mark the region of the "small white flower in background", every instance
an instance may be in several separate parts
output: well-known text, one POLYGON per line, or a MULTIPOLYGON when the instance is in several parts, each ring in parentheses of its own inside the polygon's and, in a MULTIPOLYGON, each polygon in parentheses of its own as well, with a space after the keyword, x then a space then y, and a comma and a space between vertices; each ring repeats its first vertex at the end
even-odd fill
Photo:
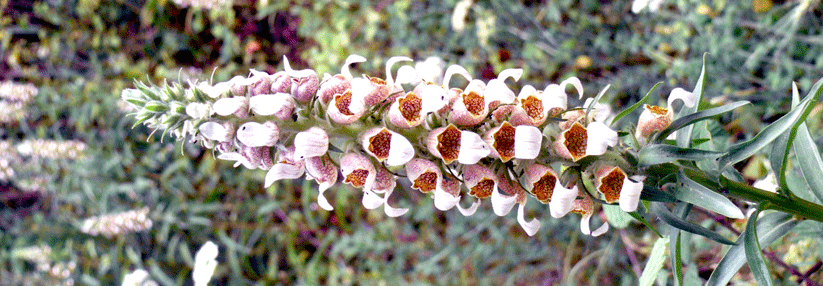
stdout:
POLYGON ((217 265, 216 259, 218 254, 218 249, 217 245, 210 241, 208 241, 197 251, 195 258, 195 264, 192 272, 192 276, 195 286, 203 286, 207 285, 211 278, 217 265))
POLYGON ((87 234, 95 236, 102 234, 107 237, 111 237, 116 235, 146 230, 152 227, 153 222, 148 216, 149 208, 143 208, 124 212, 92 217, 84 220, 81 231, 87 234))
POLYGON ((149 273, 143 269, 137 269, 132 272, 124 276, 121 286, 130 286, 153 285, 157 285, 156 282, 146 279, 149 277, 149 273))
POLYGON ((453 12, 451 20, 452 28, 456 31, 461 31, 465 29, 466 17, 473 3, 473 0, 463 0, 458 2, 453 12))
POLYGON ((650 12, 655 12, 659 9, 663 2, 663 0, 634 0, 632 6, 632 12, 636 14, 640 13, 644 8, 648 7, 650 12))
POLYGON ((777 179, 774 173, 773 172, 769 172, 766 177, 765 177, 754 182, 752 186, 756 188, 757 188, 771 192, 777 192, 778 185, 777 184, 777 179))

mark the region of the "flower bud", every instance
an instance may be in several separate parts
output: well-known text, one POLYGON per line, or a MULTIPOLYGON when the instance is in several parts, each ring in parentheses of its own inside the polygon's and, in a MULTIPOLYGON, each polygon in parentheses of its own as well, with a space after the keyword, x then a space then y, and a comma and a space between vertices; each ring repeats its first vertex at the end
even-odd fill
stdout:
POLYGON ((249 96, 253 97, 262 94, 267 94, 271 93, 272 77, 268 73, 261 71, 251 69, 251 77, 249 77, 251 83, 249 87, 249 96))
POLYGON ((322 156, 328 151, 329 139, 328 134, 321 127, 312 127, 307 130, 300 132, 295 135, 294 143, 295 149, 294 153, 295 159, 302 160, 308 158, 322 156))
POLYGON ((304 175, 305 169, 303 160, 297 160, 294 155, 295 146, 290 146, 280 151, 277 162, 266 174, 264 186, 267 188, 277 181, 283 179, 296 179, 304 175))
POLYGON ((205 139, 221 142, 229 142, 233 138, 234 132, 234 128, 232 124, 228 122, 223 123, 213 122, 206 122, 197 127, 200 133, 205 139))
MULTIPOLYGON (((319 86, 319 80, 316 72, 310 69, 306 69, 298 71, 292 69, 286 56, 284 54, 283 60, 285 72, 290 76, 293 82, 290 86, 290 92, 297 102, 306 103, 316 96, 319 86)), ((323 102, 329 101, 327 100, 323 102)))
POLYGON ((212 108, 215 113, 221 116, 233 115, 239 118, 244 118, 248 115, 249 109, 249 100, 244 96, 234 96, 236 97, 223 98, 219 99, 213 104, 212 108))
POLYGON ((262 94, 249 99, 249 104, 250 108, 255 114, 264 116, 273 115, 279 119, 285 121, 291 121, 295 107, 294 99, 289 93, 279 93, 275 94, 262 94))
POLYGON ((264 94, 288 93, 287 94, 291 93, 293 81, 293 79, 286 71, 282 71, 276 73, 270 77, 270 88, 264 94))
POLYGON ((671 123, 673 119, 673 110, 672 105, 676 99, 680 99, 686 107, 693 107, 696 103, 696 96, 693 94, 680 88, 675 88, 670 94, 667 101, 667 108, 656 106, 644 105, 644 110, 641 114, 638 121, 635 137, 642 142, 645 143, 645 141, 652 133, 659 132, 667 128, 671 123))

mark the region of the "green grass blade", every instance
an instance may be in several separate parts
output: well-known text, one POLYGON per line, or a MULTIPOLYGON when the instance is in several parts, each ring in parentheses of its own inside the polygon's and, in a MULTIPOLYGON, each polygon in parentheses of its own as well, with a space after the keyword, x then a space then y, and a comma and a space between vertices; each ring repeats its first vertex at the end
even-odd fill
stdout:
MULTIPOLYGON (((704 52, 701 72, 694 89, 692 93, 694 94, 696 98, 694 107, 690 107, 683 106, 677 114, 676 118, 680 119, 688 115, 696 113, 702 100, 704 93, 706 70, 706 63, 707 53, 704 52)), ((685 127, 683 131, 679 132, 676 137, 677 146, 682 147, 689 147, 691 143, 692 132, 694 127, 691 125, 685 127)), ((661 138, 666 138, 667 135, 661 138)))
POLYGON ((618 122, 621 119, 629 114, 630 114, 635 110, 643 105, 648 99, 652 93, 661 83, 662 82, 659 82, 653 86, 641 100, 625 109, 616 115, 608 125, 611 126, 618 122))

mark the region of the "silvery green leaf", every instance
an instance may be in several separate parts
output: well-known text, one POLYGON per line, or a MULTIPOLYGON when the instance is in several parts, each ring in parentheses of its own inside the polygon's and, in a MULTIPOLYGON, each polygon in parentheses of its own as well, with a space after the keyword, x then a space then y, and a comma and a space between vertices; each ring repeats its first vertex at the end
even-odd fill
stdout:
POLYGON ((679 182, 683 183, 684 188, 678 188, 675 193, 675 197, 682 201, 690 203, 725 216, 730 218, 739 219, 746 218, 739 208, 725 196, 713 191, 702 185, 690 179, 681 173, 677 173, 677 177, 679 182))
POLYGON ((720 243, 730 245, 735 244, 721 235, 711 230, 691 222, 689 222, 675 215, 666 208, 662 203, 656 202, 651 202, 651 211, 655 213, 661 220, 672 226, 688 232, 700 235, 720 243))
POLYGON ((746 255, 747 260, 753 275, 756 279, 759 285, 773 285, 774 283, 771 278, 769 269, 765 262, 757 236, 756 227, 757 216, 758 216, 762 208, 758 208, 749 218, 746 229, 743 235, 746 255))
POLYGON ((721 156, 723 153, 696 149, 682 148, 666 144, 652 144, 646 146, 640 150, 638 157, 640 167, 672 162, 678 160, 698 161, 703 160, 713 160, 721 156))
POLYGON ((648 261, 641 275, 639 285, 644 286, 648 286, 653 285, 657 277, 658 272, 662 269, 664 261, 666 260, 666 249, 668 245, 669 241, 669 237, 667 235, 666 237, 660 238, 656 241, 649 256, 648 261))
MULTIPOLYGON (((683 106, 677 114, 675 118, 679 119, 692 114, 696 113, 702 100, 704 92, 706 69, 706 61, 707 53, 704 52, 701 72, 694 89, 693 93, 696 97, 694 106, 690 107, 683 106)), ((677 134, 676 138, 677 146, 682 147, 689 147, 691 142, 692 133, 694 126, 688 125, 682 131, 677 134)), ((667 134, 658 138, 665 138, 669 135, 667 134)), ((660 133, 666 132, 664 131, 660 133)))
MULTIPOLYGON (((677 133, 678 139, 683 134, 692 132, 693 128, 693 123, 711 118, 718 115, 729 112, 744 105, 751 104, 747 101, 740 101, 690 114, 674 120, 667 128, 663 130, 654 137, 650 142, 657 142, 667 137, 674 132, 682 128, 682 130, 677 133)), ((681 144, 679 140, 677 140, 679 147, 688 147, 690 144, 681 144)), ((691 139, 691 134, 689 136, 691 139)))

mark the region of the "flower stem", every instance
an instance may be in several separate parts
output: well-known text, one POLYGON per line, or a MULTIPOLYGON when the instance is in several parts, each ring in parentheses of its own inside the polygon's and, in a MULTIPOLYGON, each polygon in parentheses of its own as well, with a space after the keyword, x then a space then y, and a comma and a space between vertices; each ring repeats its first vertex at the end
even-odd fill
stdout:
POLYGON ((725 195, 753 202, 762 203, 766 203, 766 208, 785 212, 800 217, 823 222, 823 206, 817 204, 800 198, 795 196, 790 197, 782 194, 770 192, 750 186, 744 183, 736 182, 720 176, 719 183, 701 171, 689 169, 684 169, 683 171, 687 177, 704 186, 710 189, 725 195))

